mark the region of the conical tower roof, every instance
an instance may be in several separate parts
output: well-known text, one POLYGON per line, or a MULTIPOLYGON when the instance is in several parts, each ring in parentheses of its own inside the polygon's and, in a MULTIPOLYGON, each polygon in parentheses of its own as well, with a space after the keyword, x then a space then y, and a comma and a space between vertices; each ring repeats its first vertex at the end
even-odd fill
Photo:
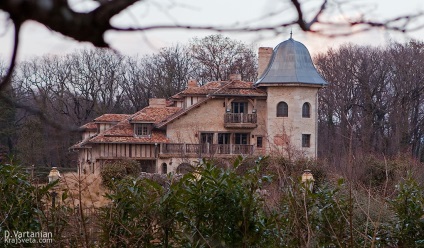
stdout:
POLYGON ((317 71, 313 64, 309 51, 303 44, 290 38, 275 47, 268 66, 262 75, 255 84, 257 86, 266 85, 268 86, 286 84, 304 84, 309 85, 324 86, 328 84, 317 71))

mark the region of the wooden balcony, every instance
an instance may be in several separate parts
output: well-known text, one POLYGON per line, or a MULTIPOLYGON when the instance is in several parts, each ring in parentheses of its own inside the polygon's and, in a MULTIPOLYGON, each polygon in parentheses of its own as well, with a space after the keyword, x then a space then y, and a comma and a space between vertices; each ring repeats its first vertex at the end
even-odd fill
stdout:
POLYGON ((257 114, 255 113, 250 114, 238 113, 226 113, 224 116, 224 124, 225 128, 247 128, 251 129, 257 127, 257 114))
POLYGON ((195 156, 197 157, 215 155, 251 155, 253 152, 253 145, 229 144, 194 144, 166 143, 161 145, 161 155, 165 155, 182 156, 180 157, 189 156, 195 156))

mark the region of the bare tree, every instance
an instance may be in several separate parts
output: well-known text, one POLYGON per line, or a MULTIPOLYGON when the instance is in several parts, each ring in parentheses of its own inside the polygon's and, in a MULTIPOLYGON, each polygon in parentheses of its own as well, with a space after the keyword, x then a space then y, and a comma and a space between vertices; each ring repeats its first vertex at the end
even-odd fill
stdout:
POLYGON ((4 0, 0 2, 0 9, 8 14, 15 28, 15 45, 8 73, 0 85, 0 92, 10 81, 11 74, 15 65, 16 54, 19 42, 19 33, 21 25, 28 20, 32 20, 44 25, 52 30, 79 41, 87 41, 99 47, 108 47, 107 43, 104 39, 105 32, 111 30, 124 32, 135 31, 144 31, 158 29, 189 29, 223 31, 239 31, 250 32, 266 30, 270 31, 281 32, 282 28, 294 25, 298 25, 303 31, 317 33, 325 35, 347 35, 353 33, 350 29, 340 33, 326 33, 326 30, 337 27, 348 27, 357 26, 357 32, 365 31, 375 27, 383 27, 390 30, 405 32, 422 28, 422 24, 419 21, 423 13, 413 13, 403 16, 398 16, 382 21, 370 17, 364 13, 355 18, 346 18, 341 21, 335 21, 327 17, 336 11, 344 16, 346 9, 359 9, 355 6, 350 5, 350 1, 334 2, 323 0, 313 9, 305 10, 304 3, 298 0, 286 1, 296 14, 292 20, 285 19, 272 25, 268 25, 252 28, 247 24, 234 27, 199 26, 195 25, 174 25, 142 26, 123 28, 112 25, 109 21, 121 12, 137 2, 144 2, 140 0, 119 0, 105 1, 95 0, 98 6, 89 12, 75 12, 66 0, 51 1, 39 0, 24 1, 4 0))
POLYGON ((394 155, 408 151, 413 156, 419 159, 422 155, 423 145, 424 104, 422 70, 423 45, 419 42, 411 42, 407 44, 393 44, 387 48, 376 48, 345 45, 336 50, 330 50, 325 54, 319 55, 316 59, 318 68, 330 83, 326 89, 322 90, 320 95, 321 107, 319 111, 320 139, 320 150, 322 155, 333 159, 345 158, 351 148, 356 155, 371 153, 389 155, 394 155))
POLYGON ((193 71, 197 66, 190 56, 189 51, 187 48, 181 45, 177 45, 172 47, 162 49, 159 53, 151 56, 144 57, 142 61, 144 73, 144 79, 145 83, 152 86, 154 96, 157 97, 168 98, 184 89, 188 80, 194 76, 193 71))
POLYGON ((198 38, 193 39, 190 45, 190 53, 193 59, 196 64, 195 69, 196 78, 203 83, 216 80, 227 80, 230 74, 241 74, 242 79, 251 81, 255 80, 257 76, 256 73, 256 56, 252 49, 245 44, 239 41, 231 40, 230 38, 219 35, 211 35, 200 39, 198 38))

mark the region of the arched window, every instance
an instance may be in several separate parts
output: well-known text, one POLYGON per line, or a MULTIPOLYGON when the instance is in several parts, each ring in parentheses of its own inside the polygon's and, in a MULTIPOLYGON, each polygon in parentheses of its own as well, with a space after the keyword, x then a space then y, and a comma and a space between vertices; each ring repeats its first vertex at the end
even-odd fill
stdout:
POLYGON ((288 106, 286 102, 279 102, 277 105, 277 117, 288 117, 288 106))
POLYGON ((302 107, 302 117, 305 118, 310 118, 310 104, 307 102, 305 102, 302 107))
POLYGON ((167 174, 167 164, 166 163, 162 163, 162 174, 167 174))

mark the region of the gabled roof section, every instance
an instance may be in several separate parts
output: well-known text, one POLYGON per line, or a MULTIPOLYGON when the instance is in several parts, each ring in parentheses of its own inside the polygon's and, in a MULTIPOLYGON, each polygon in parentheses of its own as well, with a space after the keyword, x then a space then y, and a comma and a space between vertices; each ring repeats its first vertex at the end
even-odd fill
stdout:
POLYGON ((290 38, 276 46, 267 68, 259 79, 254 85, 259 86, 264 85, 268 86, 286 84, 301 84, 313 86, 324 86, 328 84, 317 71, 313 63, 308 50, 303 44, 290 38))
POLYGON ((195 92, 203 94, 206 97, 193 105, 168 117, 160 122, 156 122, 155 126, 158 128, 161 128, 185 114, 205 103, 213 97, 222 96, 234 96, 257 97, 265 97, 267 96, 266 92, 253 86, 253 82, 246 82, 239 80, 233 80, 229 81, 216 81, 208 83, 200 87, 189 88, 173 96, 172 98, 175 99, 183 98, 187 93, 191 93, 195 92))
POLYGON ((81 130, 86 131, 93 130, 97 130, 97 124, 93 122, 90 122, 85 124, 82 126, 78 128, 81 130))
POLYGON ((153 130, 152 135, 143 137, 136 137, 114 136, 98 136, 89 141, 91 142, 89 143, 118 143, 137 144, 144 144, 148 143, 152 144, 159 143, 169 143, 170 141, 166 136, 164 132, 158 131, 154 131, 153 130))
POLYGON ((261 97, 261 96, 265 97, 267 96, 266 92, 260 89, 256 88, 253 87, 253 83, 251 82, 238 81, 234 81, 232 82, 227 84, 222 87, 211 94, 211 95, 216 96, 248 96, 261 97))
POLYGON ((134 130, 131 124, 128 119, 120 122, 116 125, 109 129, 104 131, 98 135, 90 139, 88 143, 156 143, 169 142, 164 132, 159 131, 152 131, 152 134, 148 136, 142 136, 138 137, 134 136, 134 130))
POLYGON ((95 122, 119 122, 126 119, 130 117, 132 115, 124 114, 104 114, 94 119, 95 122))
POLYGON ((76 144, 72 145, 69 149, 73 150, 74 149, 90 148, 91 147, 87 147, 88 139, 84 139, 86 140, 81 141, 76 144))
POLYGON ((169 123, 173 121, 179 117, 186 114, 192 110, 207 102, 210 98, 211 97, 209 97, 201 100, 195 104, 181 111, 177 112, 173 115, 172 115, 165 119, 161 122, 155 124, 157 125, 154 125, 158 128, 162 128, 163 127, 169 123))
POLYGON ((219 89, 225 85, 229 83, 230 82, 224 81, 213 81, 199 87, 194 87, 188 88, 178 93, 171 97, 173 99, 180 99, 184 97, 184 96, 197 95, 207 95, 214 92, 219 89))
POLYGON ((163 120, 181 110, 181 108, 177 107, 147 107, 132 115, 129 119, 130 123, 142 123, 140 122, 157 123, 163 121, 163 120))

